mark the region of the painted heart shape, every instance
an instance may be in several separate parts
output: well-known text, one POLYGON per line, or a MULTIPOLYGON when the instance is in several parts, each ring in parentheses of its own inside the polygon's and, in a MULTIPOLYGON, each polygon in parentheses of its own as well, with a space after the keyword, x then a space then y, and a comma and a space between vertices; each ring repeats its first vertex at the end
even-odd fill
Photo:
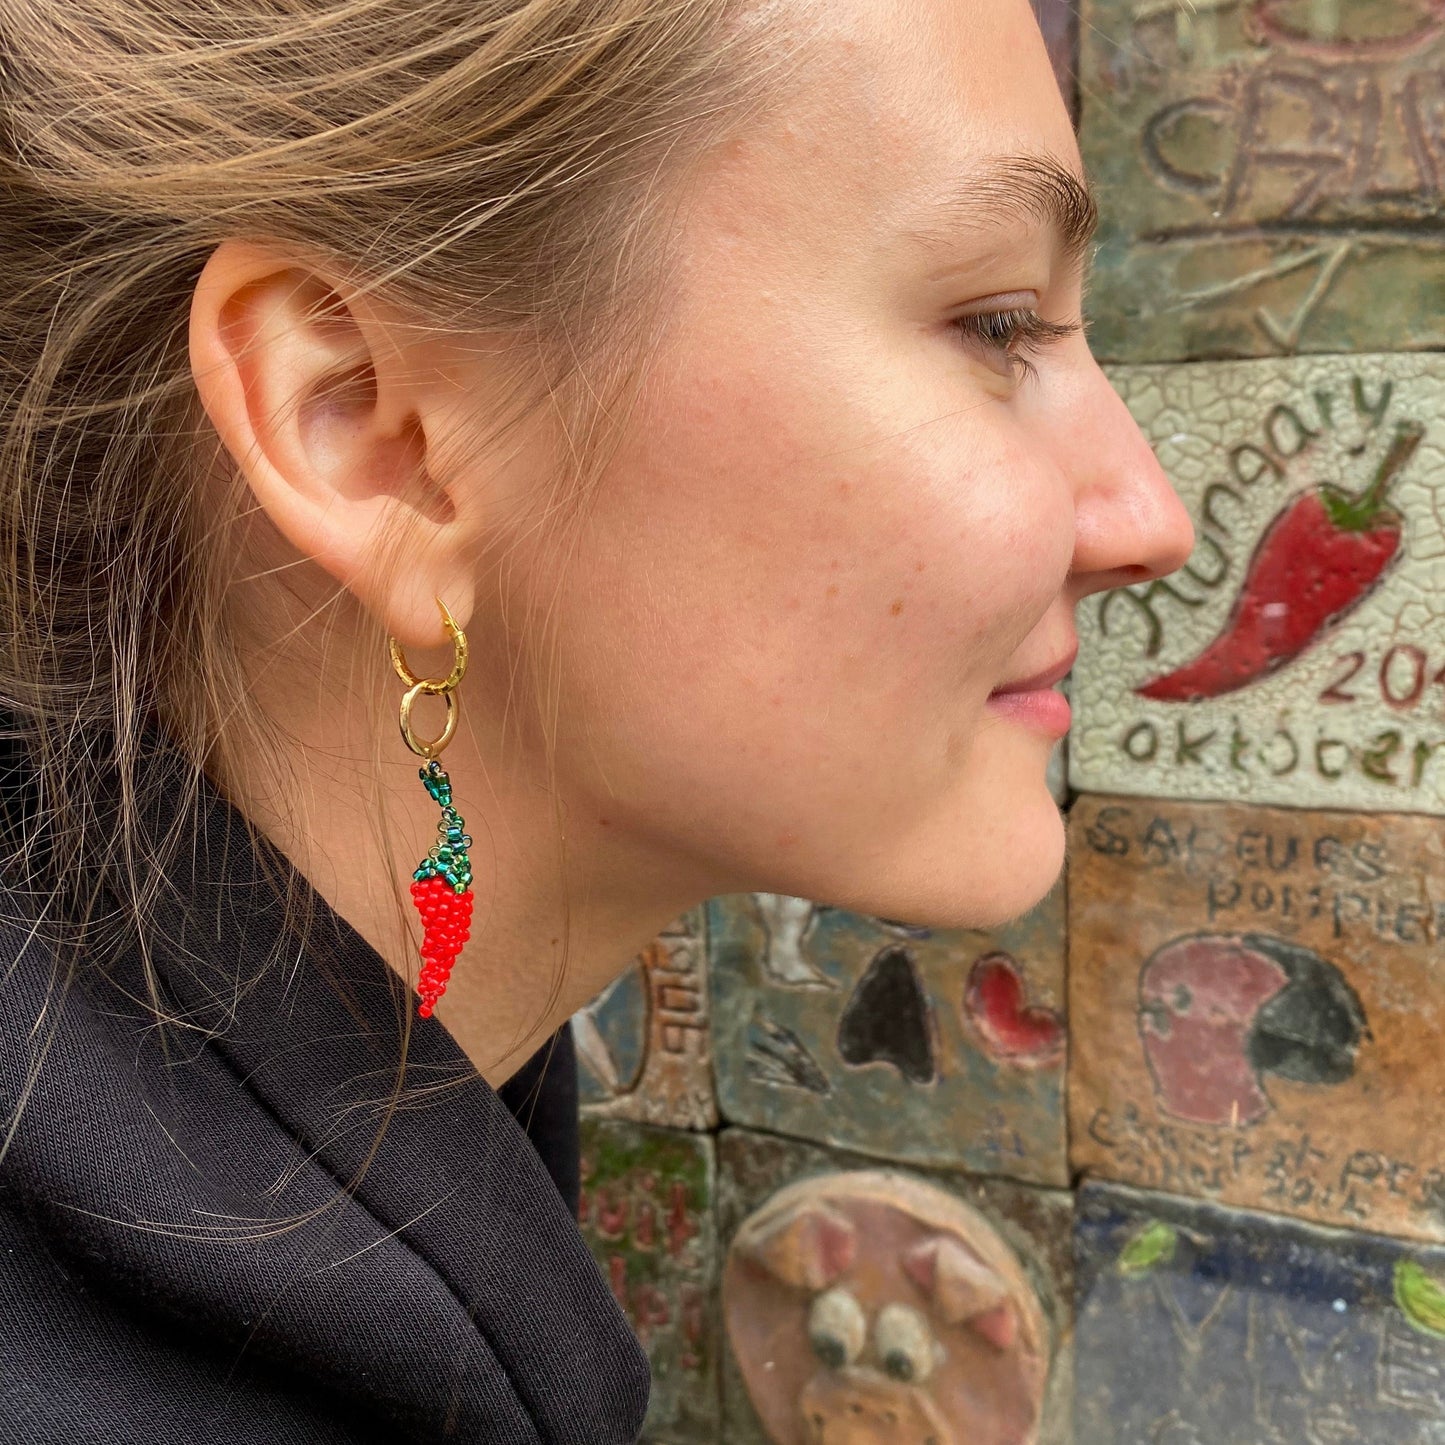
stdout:
POLYGON ((1065 1033, 1063 1021, 1056 1010, 1027 1002, 1027 989, 1017 964, 1008 953, 996 952, 980 956, 971 970, 964 998, 964 1012, 992 1058, 1024 1067, 1042 1067, 1057 1064, 1063 1057, 1065 1033))

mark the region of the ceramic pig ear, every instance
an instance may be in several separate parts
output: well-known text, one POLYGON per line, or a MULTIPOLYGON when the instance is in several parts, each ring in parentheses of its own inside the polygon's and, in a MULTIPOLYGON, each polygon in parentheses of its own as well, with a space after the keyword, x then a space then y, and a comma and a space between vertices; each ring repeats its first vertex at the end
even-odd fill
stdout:
POLYGON ((1009 1349, 1018 1338, 1019 1318, 1003 1279, 957 1240, 947 1236, 934 1236, 911 1248, 903 1258, 903 1267, 911 1279, 929 1296, 935 1315, 948 1324, 967 1326, 1000 1351, 1009 1349))
POLYGON ((851 1267, 857 1252, 856 1230, 848 1219, 820 1205, 805 1203, 739 1238, 734 1249, 788 1285, 814 1293, 827 1287, 851 1267))

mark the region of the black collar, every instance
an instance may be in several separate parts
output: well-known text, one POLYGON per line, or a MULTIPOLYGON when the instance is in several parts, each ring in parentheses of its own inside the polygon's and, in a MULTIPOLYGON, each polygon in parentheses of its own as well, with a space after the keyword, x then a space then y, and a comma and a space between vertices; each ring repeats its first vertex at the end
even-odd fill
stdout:
MULTIPOLYGON (((155 1029, 133 1029, 135 1074, 162 1077, 181 1103, 186 1139, 217 1123, 213 1099, 230 1099, 238 1120, 267 1114, 308 1177, 335 1193, 354 1184, 346 1229, 331 1224, 306 1247, 353 1255, 340 1276, 356 1280, 353 1309, 370 1311, 396 1358, 356 1361, 348 1376, 386 1401, 385 1414, 418 1422, 414 1440, 434 1438, 423 1419, 451 1421, 435 1438, 630 1445, 641 1428, 648 1392, 648 1364, 543 1165, 516 1120, 436 1019, 412 1019, 404 1098, 368 1161, 397 1070, 402 1013, 416 1002, 376 952, 239 813, 204 774, 193 810, 181 797, 186 768, 178 752, 161 745, 147 766, 146 818, 158 836, 179 819, 191 840, 158 900, 147 937, 165 996, 188 1028, 164 1032, 172 1053, 163 1061, 155 1029), (304 948, 298 928, 286 926, 275 881, 290 882, 308 923, 304 948), (212 1079, 195 1094, 205 1105, 185 1104, 189 1077, 212 1079), (431 1349, 436 1355, 430 1374, 412 1368, 431 1349), (358 1233, 377 1242, 355 1258, 358 1233), (401 1252, 408 1275, 387 1272, 401 1252)), ((114 959, 101 1012, 117 1018, 116 1000, 141 992, 140 949, 134 941, 114 959)), ((194 1259, 164 1265, 205 1271, 205 1245, 194 1259)), ((305 1309, 306 1282, 290 1293, 290 1310, 305 1309)), ((97 1161, 97 1179, 81 1188, 106 1189, 104 1161, 97 1161)), ((270 1243, 249 1244, 260 1267, 270 1243)))

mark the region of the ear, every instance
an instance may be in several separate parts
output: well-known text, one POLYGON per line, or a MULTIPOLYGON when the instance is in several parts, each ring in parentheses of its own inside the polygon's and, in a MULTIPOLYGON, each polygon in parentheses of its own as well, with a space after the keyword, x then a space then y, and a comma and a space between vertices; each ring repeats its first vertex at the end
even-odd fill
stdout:
POLYGON ((1002 1278, 959 1242, 948 1236, 933 1236, 914 1246, 902 1259, 904 1270, 930 1299, 935 1314, 948 1324, 966 1325, 1000 1351, 1008 1349, 1018 1337, 1018 1316, 1002 1278))
POLYGON ((744 1227, 734 1245, 736 1253, 792 1287, 816 1292, 828 1286, 851 1267, 856 1254, 856 1231, 850 1220, 816 1203, 803 1202, 776 1218, 765 1221, 762 1228, 744 1227))
POLYGON ((470 555, 455 504, 428 469, 438 444, 441 378, 401 316, 277 248, 229 239, 216 248, 197 281, 190 314, 189 347, 194 380, 209 419, 272 524, 295 549, 341 581, 403 645, 432 646, 448 641, 434 599, 439 595, 462 627, 474 607, 475 578, 464 564, 470 555), (389 577, 382 575, 380 542, 396 527, 404 529, 406 565, 389 577))

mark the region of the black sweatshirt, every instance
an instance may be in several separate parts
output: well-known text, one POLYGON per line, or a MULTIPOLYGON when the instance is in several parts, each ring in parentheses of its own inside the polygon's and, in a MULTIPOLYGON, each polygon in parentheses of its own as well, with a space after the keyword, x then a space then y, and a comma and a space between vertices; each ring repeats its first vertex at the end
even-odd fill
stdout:
POLYGON ((574 1224, 577 1178, 575 1061, 567 1028, 499 1093, 488 1087, 436 1019, 414 1020, 405 1084, 412 1096, 393 1114, 374 1159, 362 1170, 396 1076, 399 1024, 392 974, 375 950, 301 879, 315 919, 305 950, 286 949, 281 967, 255 977, 282 932, 281 910, 239 812, 207 781, 195 841, 148 934, 166 1000, 185 1027, 158 1029, 137 1001, 146 997, 139 947, 128 946, 103 978, 84 971, 66 995, 48 1000, 54 956, 22 895, 0 895, 0 1149, 22 1098, 25 1104, 0 1167, 0 1441, 201 1445, 235 1442, 483 1442, 487 1445, 632 1445, 640 1431, 650 1385, 647 1362, 574 1224), (513 1113, 530 1122, 546 1165, 513 1113))

